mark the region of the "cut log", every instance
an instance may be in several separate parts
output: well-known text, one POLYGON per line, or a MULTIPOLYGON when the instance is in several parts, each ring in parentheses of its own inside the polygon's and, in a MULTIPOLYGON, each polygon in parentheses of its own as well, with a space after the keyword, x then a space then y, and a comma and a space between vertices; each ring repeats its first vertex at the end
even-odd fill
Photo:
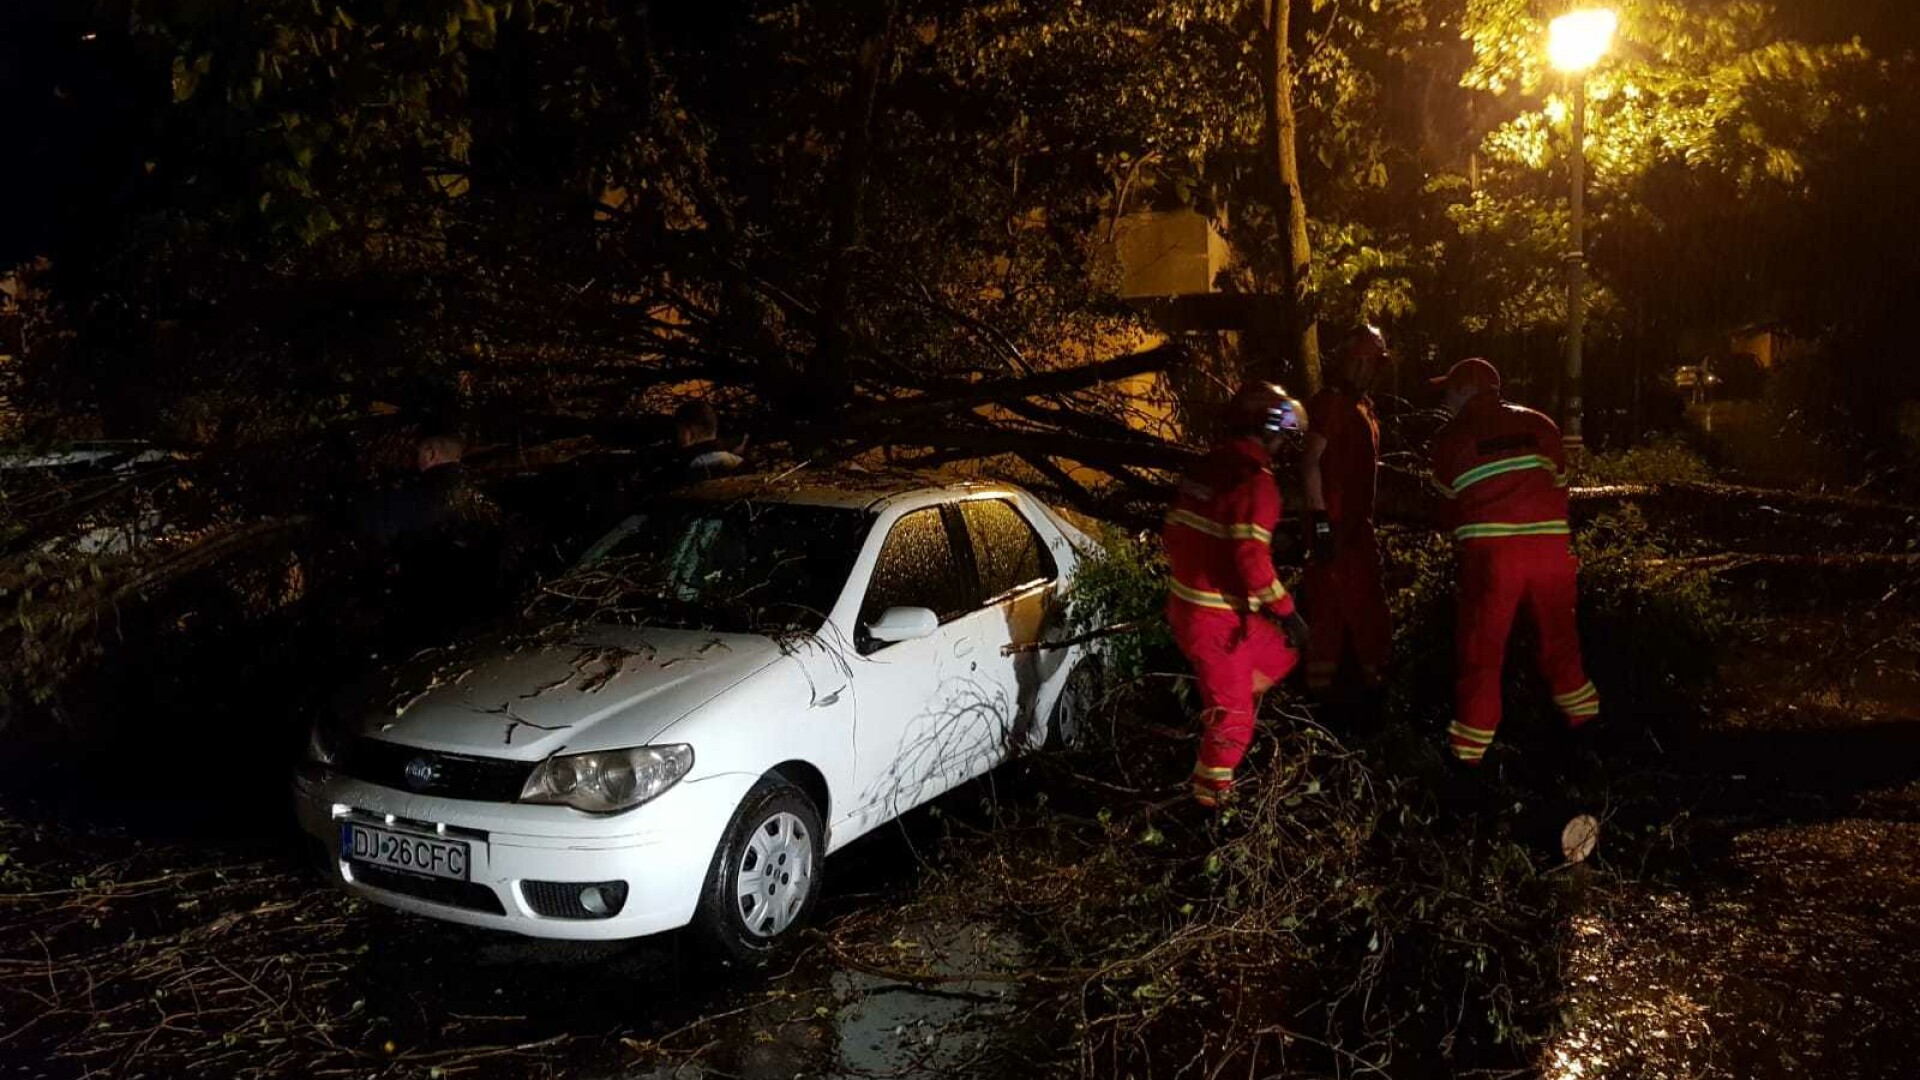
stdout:
POLYGON ((1875 568, 1908 569, 1920 571, 1920 554, 1898 553, 1854 553, 1798 554, 1724 552, 1702 556, 1648 560, 1643 565, 1658 568, 1702 569, 1716 571, 1726 571, 1751 567, 1803 567, 1836 569, 1875 568))

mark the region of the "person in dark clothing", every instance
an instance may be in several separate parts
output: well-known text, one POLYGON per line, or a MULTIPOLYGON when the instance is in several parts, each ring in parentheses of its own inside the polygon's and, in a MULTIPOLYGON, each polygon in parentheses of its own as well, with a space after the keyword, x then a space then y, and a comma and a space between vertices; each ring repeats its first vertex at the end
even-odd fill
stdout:
POLYGON ((450 527, 498 524, 499 513, 489 500, 469 484, 463 463, 464 443, 458 435, 428 434, 419 438, 416 445, 416 468, 406 481, 376 497, 364 507, 360 524, 361 535, 388 543, 396 543, 450 527))
POLYGON ((744 445, 744 439, 730 448, 720 440, 718 418, 714 408, 702 401, 690 401, 676 409, 674 420, 681 478, 685 482, 693 482, 725 474, 739 468, 745 462, 738 452, 744 445))
POLYGON ((482 614, 507 592, 503 522, 498 506, 469 482, 462 460, 465 445, 458 435, 429 431, 416 441, 415 470, 398 486, 380 493, 363 505, 357 530, 368 553, 376 556, 380 569, 385 623, 390 632, 410 639, 441 632, 482 614))

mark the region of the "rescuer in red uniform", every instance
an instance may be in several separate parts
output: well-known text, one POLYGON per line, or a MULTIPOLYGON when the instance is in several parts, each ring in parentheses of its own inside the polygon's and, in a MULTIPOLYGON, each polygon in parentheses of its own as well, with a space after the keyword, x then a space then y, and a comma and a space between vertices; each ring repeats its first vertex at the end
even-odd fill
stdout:
POLYGON ((1443 387, 1446 408, 1454 416, 1436 437, 1432 450, 1433 479, 1444 501, 1443 515, 1457 542, 1459 565, 1456 694, 1456 718, 1449 730, 1449 746, 1460 762, 1478 764, 1492 742, 1501 718, 1501 674, 1507 641, 1516 612, 1524 607, 1537 629, 1540 668, 1570 728, 1578 729, 1600 715, 1600 697, 1584 671, 1575 619, 1577 562, 1570 549, 1564 449, 1560 429, 1542 413, 1500 400, 1499 372, 1484 359, 1467 359, 1433 382, 1443 387))
POLYGON ((1369 393, 1390 361, 1386 342, 1378 329, 1369 325, 1356 328, 1334 349, 1332 380, 1307 405, 1313 428, 1306 436, 1302 464, 1310 558, 1302 586, 1302 609, 1312 634, 1304 662, 1308 690, 1323 696, 1331 689, 1344 661, 1351 655, 1362 692, 1370 696, 1378 687, 1391 647, 1390 617, 1382 577, 1382 557, 1373 527, 1380 433, 1369 393))
POLYGON ((1214 807, 1232 790, 1234 773, 1251 739, 1257 697, 1286 676, 1297 663, 1307 629, 1273 567, 1269 543, 1282 511, 1278 489, 1269 470, 1273 452, 1307 426, 1304 410, 1278 386, 1256 382, 1243 387, 1230 402, 1228 436, 1182 479, 1162 533, 1171 575, 1167 612, 1174 638, 1193 667, 1204 707, 1202 741, 1192 779, 1192 796, 1203 806, 1214 807))

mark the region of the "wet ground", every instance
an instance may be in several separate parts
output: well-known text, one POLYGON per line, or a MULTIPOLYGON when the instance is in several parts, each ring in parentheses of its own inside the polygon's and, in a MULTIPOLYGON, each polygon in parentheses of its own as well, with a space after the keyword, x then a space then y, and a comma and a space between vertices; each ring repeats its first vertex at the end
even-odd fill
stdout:
POLYGON ((672 936, 631 944, 559 944, 467 930, 392 913, 337 893, 297 864, 289 839, 270 831, 191 840, 151 835, 154 829, 5 825, 0 837, 0 1077, 262 1076, 743 1078, 996 1076, 1046 1058, 1063 1040, 1021 1009, 1022 944, 1012 932, 948 921, 906 898, 933 866, 948 820, 980 814, 981 790, 968 789, 835 857, 819 933, 788 969, 759 973, 722 970, 672 936))
MULTIPOLYGON (((1036 953, 1019 928, 968 922, 934 900, 957 849, 942 838, 990 826, 989 798, 1034 799, 1032 788, 967 789, 851 848, 831 863, 820 931, 789 969, 759 974, 720 971, 670 938, 623 946, 559 946, 462 930, 394 914, 339 895, 300 867, 275 786, 227 761, 192 775, 173 761, 170 776, 201 775, 206 789, 69 763, 66 773, 0 778, 0 1077, 450 1077, 713 1078, 1006 1076, 1077 1070, 1074 1023, 1027 989, 1036 953)), ((1899 566, 1779 567, 1734 566, 1742 617, 1721 663, 1723 688, 1692 739, 1640 756, 1621 786, 1632 794, 1598 860, 1574 871, 1584 896, 1562 956, 1559 1020, 1525 1070, 1477 1073, 1573 1078, 1909 1077, 1920 1073, 1920 808, 1920 623, 1899 566)), ((1741 516, 1742 542, 1777 539, 1772 511, 1741 516)))
POLYGON ((1920 620, 1896 606, 1867 604, 1850 611, 1748 612, 1723 663, 1724 696, 1686 753, 1685 794, 1669 828, 1685 845, 1656 870, 1610 865, 1592 876, 1591 910, 1575 918, 1565 957, 1563 1028, 1549 1043, 1539 1065, 1548 1080, 1662 1078, 1912 1077, 1920 1067, 1920 1026, 1912 1018, 1920 995, 1920 729, 1920 667, 1909 641, 1920 620))

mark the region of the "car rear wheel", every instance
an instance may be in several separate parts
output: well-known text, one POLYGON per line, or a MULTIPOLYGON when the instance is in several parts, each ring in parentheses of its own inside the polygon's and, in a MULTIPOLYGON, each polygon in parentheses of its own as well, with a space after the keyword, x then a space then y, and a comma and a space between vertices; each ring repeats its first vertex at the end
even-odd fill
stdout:
POLYGON ((726 961, 758 966, 778 955, 806 924, 820 891, 824 838, 818 812, 802 791, 777 775, 763 778, 742 801, 715 854, 694 922, 695 930, 726 961))
POLYGON ((1045 735, 1045 747, 1050 750, 1072 749, 1084 745, 1091 713, 1098 698, 1100 686, 1098 660, 1084 659, 1071 670, 1051 710, 1045 735))

